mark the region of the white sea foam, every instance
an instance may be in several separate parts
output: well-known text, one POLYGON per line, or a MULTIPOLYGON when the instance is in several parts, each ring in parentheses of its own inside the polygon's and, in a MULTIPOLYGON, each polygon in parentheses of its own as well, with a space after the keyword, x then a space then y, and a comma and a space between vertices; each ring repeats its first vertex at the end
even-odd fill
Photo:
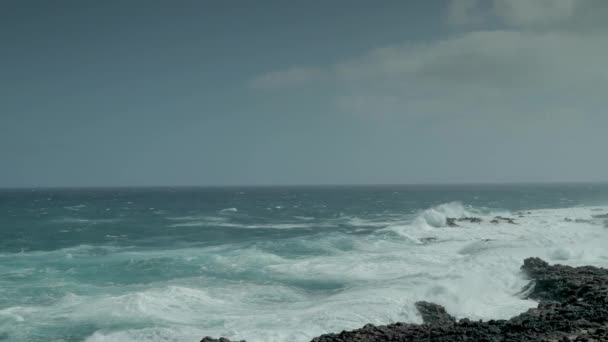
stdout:
POLYGON ((51 220, 51 222, 58 223, 62 223, 85 224, 97 224, 112 223, 120 221, 120 219, 116 218, 111 218, 105 219, 99 218, 93 219, 93 218, 71 217, 62 217, 55 219, 51 220))
POLYGON ((168 226, 173 228, 186 227, 222 227, 226 228, 249 229, 292 229, 315 228, 331 227, 332 225, 323 224, 303 223, 293 222, 295 223, 285 223, 263 224, 245 224, 230 222, 222 222, 202 220, 192 220, 194 221, 182 222, 170 225, 168 226))
POLYGON ((295 219, 307 221, 313 220, 315 219, 314 217, 304 216, 294 216, 295 219))
POLYGON ((189 215, 189 216, 167 217, 166 218, 166 219, 174 221, 201 221, 199 220, 208 221, 224 221, 228 219, 224 217, 213 216, 203 215, 189 215))
POLYGON ((77 204, 79 205, 69 206, 64 207, 65 209, 73 211, 79 211, 79 210, 84 208, 87 206, 84 204, 77 204))
MULTIPOLYGON (((243 339, 251 342, 308 341, 318 334, 360 327, 367 323, 383 324, 396 321, 421 322, 413 304, 418 300, 428 300, 444 305, 448 311, 459 318, 486 319, 508 318, 536 305, 533 301, 519 299, 518 293, 528 282, 518 270, 524 258, 537 255, 550 261, 574 265, 608 266, 608 231, 601 220, 592 218, 593 214, 608 212, 608 208, 575 208, 534 210, 522 216, 501 212, 480 212, 457 203, 450 203, 432 208, 407 221, 408 216, 359 220, 342 217, 343 222, 377 227, 376 233, 358 236, 342 235, 337 238, 324 237, 297 240, 300 246, 318 248, 322 253, 293 257, 282 256, 258 245, 139 251, 122 248, 108 249, 91 259, 106 264, 128 260, 169 259, 200 267, 201 276, 163 281, 132 287, 105 287, 79 295, 70 294, 50 305, 32 307, 20 306, 0 310, 0 316, 11 321, 15 328, 25 327, 28 322, 43 322, 56 318, 74 324, 95 322, 99 329, 88 337, 87 342, 120 341, 195 341, 207 335, 243 339), (482 223, 458 222, 459 227, 447 228, 445 218, 474 216, 482 218, 482 223), (513 217, 516 224, 489 222, 497 215, 513 217), (140 328, 115 328, 114 322, 132 323, 140 328)), ((73 262, 96 254, 98 247, 82 246, 59 251, 27 253, 21 257, 45 259, 62 257, 63 262, 73 262), (74 259, 65 259, 68 252, 74 259)), ((248 225, 249 228, 294 228, 294 223, 267 225, 248 225)), ((199 216, 175 219, 185 224, 203 220, 199 216)), ((296 227, 309 227, 312 223, 299 220, 296 227)), ((220 220, 216 224, 247 226, 220 220)))
POLYGON ((417 218, 418 224, 422 224, 427 226, 436 228, 445 227, 447 224, 447 218, 459 218, 470 215, 468 211, 465 208, 462 203, 458 202, 452 202, 443 204, 437 206, 426 210, 417 218))
POLYGON ((240 225, 240 227, 254 229, 260 229, 258 228, 267 229, 291 229, 314 228, 320 228, 327 227, 327 225, 318 224, 320 225, 301 223, 278 223, 276 224, 269 224, 247 225, 240 225))

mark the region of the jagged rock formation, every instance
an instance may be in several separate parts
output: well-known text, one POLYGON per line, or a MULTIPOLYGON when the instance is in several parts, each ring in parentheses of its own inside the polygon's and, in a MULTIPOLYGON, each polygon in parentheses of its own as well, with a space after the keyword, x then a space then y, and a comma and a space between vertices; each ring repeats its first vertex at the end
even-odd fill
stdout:
POLYGON ((489 221, 492 223, 497 224, 501 222, 505 222, 511 224, 516 224, 514 219, 512 218, 504 217, 500 216, 496 216, 493 220, 489 221))
POLYGON ((459 218, 457 221, 461 222, 465 222, 466 221, 472 223, 481 223, 483 220, 481 218, 477 217, 461 217, 463 218, 459 218))
MULTIPOLYGON (((231 342, 230 340, 224 337, 219 337, 221 338, 217 339, 207 336, 208 337, 204 337, 200 342, 231 342)), ((239 342, 246 342, 243 340, 239 342)))
MULTIPOLYGON (((472 321, 465 319, 457 321, 445 311, 441 305, 425 302, 419 302, 415 304, 423 319, 424 324, 414 324, 398 323, 382 326, 368 325, 356 330, 324 335, 314 338, 311 342, 403 342, 410 341, 441 342, 464 341, 507 342, 564 342, 568 341, 583 342, 608 342, 608 270, 589 266, 581 267, 572 267, 560 265, 552 266, 539 258, 527 258, 521 269, 532 281, 522 292, 529 298, 540 301, 538 306, 508 320, 472 321)), ((222 338, 218 340, 207 337, 200 342, 230 342, 222 338)))
POLYGON ((539 306, 508 320, 493 320, 485 322, 475 322, 465 319, 455 322, 442 307, 435 304, 423 302, 417 303, 417 307, 421 314, 425 323, 420 325, 399 323, 383 326, 376 326, 369 324, 358 330, 318 336, 312 342, 347 342, 432 341, 437 342, 460 341, 514 342, 525 341, 557 342, 566 341, 608 341, 608 270, 594 267, 580 267, 576 268, 558 265, 552 266, 538 258, 529 258, 524 261, 522 271, 532 279, 530 286, 524 290, 531 299, 540 300, 539 306))
POLYGON ((446 220, 446 225, 449 227, 458 227, 458 224, 455 222, 461 222, 480 223, 484 221, 481 218, 477 217, 463 217, 459 218, 447 217, 446 220))
POLYGON ((416 303, 416 307, 421 315, 423 320, 425 323, 436 324, 454 323, 456 320, 450 315, 446 312, 445 308, 439 305, 432 303, 422 301, 416 303))

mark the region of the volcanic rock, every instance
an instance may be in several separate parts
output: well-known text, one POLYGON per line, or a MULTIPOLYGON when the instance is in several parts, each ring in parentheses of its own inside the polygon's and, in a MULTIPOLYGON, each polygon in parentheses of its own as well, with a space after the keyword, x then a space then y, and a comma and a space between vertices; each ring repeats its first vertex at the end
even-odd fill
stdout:
POLYGON ((508 320, 472 321, 465 319, 456 322, 441 306, 432 303, 418 302, 416 306, 423 318, 424 324, 416 324, 396 323, 384 326, 367 325, 360 329, 333 334, 326 334, 313 339, 313 342, 381 342, 425 341, 442 342, 454 341, 523 342, 541 341, 548 342, 575 341, 608 341, 608 270, 589 266, 581 267, 573 267, 558 265, 552 266, 539 258, 530 258, 524 261, 522 272, 531 279, 531 283, 523 289, 526 297, 540 301, 538 306, 508 320))

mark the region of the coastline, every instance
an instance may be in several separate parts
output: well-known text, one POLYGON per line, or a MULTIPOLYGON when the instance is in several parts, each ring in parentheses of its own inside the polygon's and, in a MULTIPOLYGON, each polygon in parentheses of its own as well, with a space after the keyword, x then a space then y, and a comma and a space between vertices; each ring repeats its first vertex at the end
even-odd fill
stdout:
MULTIPOLYGON (((367 342, 428 341, 442 342, 455 341, 487 341, 492 342, 505 341, 538 341, 551 342, 574 341, 579 342, 608 341, 608 269, 591 266, 572 267, 557 264, 551 265, 539 258, 526 258, 521 268, 522 272, 530 279, 530 283, 523 289, 520 296, 538 301, 538 306, 507 320, 472 321, 466 318, 456 321, 441 305, 425 302, 418 302, 416 306, 423 319, 424 324, 397 323, 379 326, 368 324, 359 329, 325 334, 315 338, 310 342, 367 342)), ((225 338, 204 337, 200 342, 231 342, 225 338)))

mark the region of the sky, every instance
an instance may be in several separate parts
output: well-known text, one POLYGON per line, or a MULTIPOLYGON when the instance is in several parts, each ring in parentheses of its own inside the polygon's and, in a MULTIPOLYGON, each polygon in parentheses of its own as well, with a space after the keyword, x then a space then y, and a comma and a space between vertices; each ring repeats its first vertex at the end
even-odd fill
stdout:
POLYGON ((608 0, 479 0, 371 1, 349 0, 321 1, 181 1, 4 0, 0 6, 0 187, 61 186, 253 185, 532 182, 585 182, 608 181, 608 133, 608 0))

